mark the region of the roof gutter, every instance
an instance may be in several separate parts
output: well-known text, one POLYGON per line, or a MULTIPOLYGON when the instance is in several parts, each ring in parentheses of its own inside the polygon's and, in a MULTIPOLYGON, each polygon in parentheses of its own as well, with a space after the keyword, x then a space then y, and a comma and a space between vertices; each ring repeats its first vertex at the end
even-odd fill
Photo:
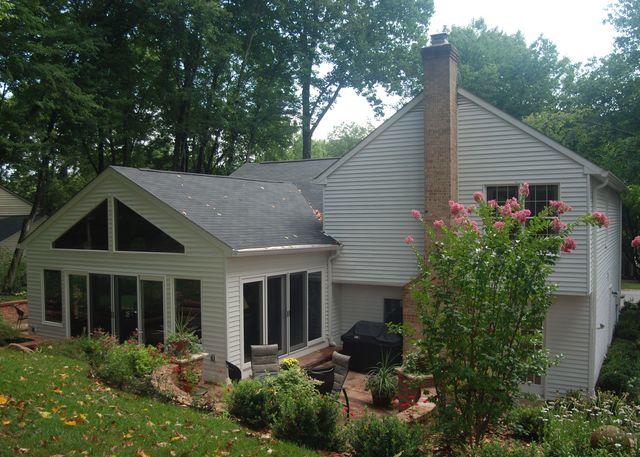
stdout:
POLYGON ((619 178, 609 171, 602 171, 598 172, 590 172, 589 174, 603 181, 602 184, 598 185, 594 190, 596 191, 605 187, 608 186, 619 192, 623 192, 626 188, 625 183, 619 178))
POLYGON ((256 248, 237 249, 233 251, 233 256, 249 256, 258 255, 281 254, 285 254, 291 252, 299 253, 304 252, 336 251, 340 247, 336 244, 331 245, 319 244, 308 244, 306 245, 297 245, 279 246, 256 248))

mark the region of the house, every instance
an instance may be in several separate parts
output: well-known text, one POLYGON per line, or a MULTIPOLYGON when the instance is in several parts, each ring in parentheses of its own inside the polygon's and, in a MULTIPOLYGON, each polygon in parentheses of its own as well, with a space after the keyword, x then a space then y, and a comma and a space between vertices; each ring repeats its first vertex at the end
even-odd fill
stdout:
POLYGON ((108 168, 29 236, 25 243, 28 266, 28 293, 33 331, 51 337, 74 336, 96 328, 108 330, 125 340, 136 333, 142 341, 153 344, 163 342, 178 320, 198 331, 209 357, 205 362, 206 380, 226 379, 226 360, 247 370, 250 344, 278 343, 281 354, 302 355, 340 342, 340 335, 359 320, 386 321, 402 315, 405 322, 415 321, 415 312, 405 286, 416 276, 416 260, 402 239, 420 229, 409 215, 412 208, 427 210, 426 219, 448 218, 448 199, 457 199, 469 205, 474 191, 483 191, 488 198, 507 199, 524 180, 531 184, 530 208, 534 211, 552 199, 565 199, 574 209, 567 220, 589 211, 604 211, 612 221, 608 230, 581 227, 574 233, 579 247, 570 255, 562 255, 552 279, 559 287, 545 326, 545 344, 552 352, 564 355, 560 363, 526 388, 549 398, 572 389, 592 391, 616 321, 620 285, 621 183, 616 177, 457 86, 457 52, 440 33, 424 51, 425 90, 342 158, 247 164, 228 177, 116 167, 108 168))
POLYGON ((0 187, 0 258, 11 255, 15 249, 19 239, 24 219, 28 216, 31 210, 31 203, 16 194, 1 186, 0 187))

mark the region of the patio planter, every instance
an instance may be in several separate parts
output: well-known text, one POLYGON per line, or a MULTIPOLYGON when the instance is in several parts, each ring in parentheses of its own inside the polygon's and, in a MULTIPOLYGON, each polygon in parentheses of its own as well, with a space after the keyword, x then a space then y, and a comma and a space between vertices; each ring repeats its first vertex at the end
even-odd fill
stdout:
POLYGON ((418 375, 405 372, 402 367, 398 367, 396 370, 398 377, 398 394, 399 410, 403 411, 418 401, 422 394, 422 390, 425 388, 430 388, 434 386, 432 375, 418 375))
POLYGON ((309 377, 316 380, 317 380, 323 383, 317 386, 317 390, 322 394, 326 394, 331 392, 333 386, 334 380, 334 367, 327 367, 325 368, 310 368, 306 370, 309 377))

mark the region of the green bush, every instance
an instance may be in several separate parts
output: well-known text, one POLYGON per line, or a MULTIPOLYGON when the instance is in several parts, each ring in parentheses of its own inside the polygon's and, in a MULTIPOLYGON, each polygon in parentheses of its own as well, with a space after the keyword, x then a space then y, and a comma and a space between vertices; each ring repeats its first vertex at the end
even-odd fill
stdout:
POLYGON ((514 409, 507 414, 505 422, 515 437, 527 441, 539 441, 543 440, 546 421, 546 415, 544 410, 540 407, 520 407, 514 409))
MULTIPOLYGON (((23 293, 26 289, 27 285, 26 270, 26 266, 24 262, 21 262, 16 273, 16 277, 13 288, 10 292, 13 294, 19 294, 23 293)), ((0 249, 0 278, 4 278, 10 266, 12 259, 13 255, 13 251, 8 251, 0 249)))
POLYGON ((14 326, 7 322, 0 316, 0 346, 5 345, 12 339, 18 337, 20 332, 14 326))
POLYGON ((278 413, 275 417, 273 428, 276 436, 314 449, 336 449, 340 448, 338 433, 338 418, 341 408, 333 395, 322 395, 316 392, 310 395, 300 395, 294 392, 290 392, 278 398, 280 403, 278 413))
POLYGON ((360 419, 353 421, 346 430, 346 437, 356 457, 392 457, 398 455, 405 457, 417 457, 423 455, 420 447, 423 442, 423 438, 418 428, 407 424, 394 417, 377 418, 371 414, 360 419))
POLYGON ((228 412, 246 425, 252 428, 258 429, 266 427, 271 424, 275 404, 273 391, 267 388, 264 382, 260 380, 242 380, 236 384, 227 399, 228 412))
POLYGON ((476 457, 534 457, 539 455, 535 446, 527 447, 514 443, 504 443, 493 441, 485 443, 479 447, 467 449, 464 455, 476 457))
POLYGON ((124 344, 120 344, 111 336, 102 334, 94 337, 83 339, 83 348, 91 367, 99 378, 109 385, 139 393, 148 393, 152 391, 151 380, 151 375, 154 369, 166 362, 156 347, 143 345, 133 341, 128 341, 124 344))
POLYGON ((640 339, 640 316, 637 304, 627 304, 621 311, 614 335, 617 339, 623 339, 636 342, 640 339))
POLYGON ((628 394, 630 398, 635 401, 640 400, 640 385, 638 381, 640 377, 640 352, 637 343, 624 339, 615 339, 610 347, 606 358, 603 364, 598 381, 598 387, 600 390, 613 392, 619 395, 628 394))

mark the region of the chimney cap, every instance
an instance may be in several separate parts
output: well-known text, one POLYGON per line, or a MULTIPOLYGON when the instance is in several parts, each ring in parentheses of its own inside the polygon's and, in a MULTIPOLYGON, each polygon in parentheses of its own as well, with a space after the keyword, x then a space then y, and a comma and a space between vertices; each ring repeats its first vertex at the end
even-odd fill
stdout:
POLYGON ((430 36, 431 46, 434 46, 448 44, 448 33, 446 32, 440 32, 442 33, 431 34, 430 36))

